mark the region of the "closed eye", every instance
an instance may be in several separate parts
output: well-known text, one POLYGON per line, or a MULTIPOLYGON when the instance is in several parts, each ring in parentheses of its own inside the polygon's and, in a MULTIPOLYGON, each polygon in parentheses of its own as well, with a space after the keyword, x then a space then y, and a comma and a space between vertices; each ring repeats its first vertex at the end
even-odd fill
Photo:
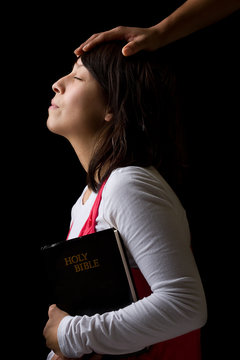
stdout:
POLYGON ((78 77, 74 76, 74 78, 80 81, 82 81, 82 79, 78 77))

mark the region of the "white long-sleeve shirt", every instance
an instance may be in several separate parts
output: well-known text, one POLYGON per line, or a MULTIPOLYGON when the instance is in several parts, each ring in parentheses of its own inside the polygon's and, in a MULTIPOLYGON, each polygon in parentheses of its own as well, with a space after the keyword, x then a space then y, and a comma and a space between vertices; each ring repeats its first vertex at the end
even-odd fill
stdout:
MULTIPOLYGON (((134 167, 130 166, 113 171, 106 184, 103 191, 96 224, 96 231, 114 227, 119 230, 125 244, 129 258, 132 267, 139 267, 151 288, 152 294, 122 309, 100 315, 88 316, 66 316, 60 323, 58 330, 58 342, 63 355, 67 357, 80 357, 84 354, 94 351, 100 354, 120 354, 134 352, 152 344, 170 339, 199 328, 205 324, 207 315, 206 304, 204 292, 196 264, 190 246, 190 233, 185 211, 174 192, 157 171, 152 167, 148 168, 134 167)), ((81 203, 85 190, 72 208, 72 226, 69 238, 77 237, 89 214, 96 197, 96 193, 92 193, 86 203, 81 203)))

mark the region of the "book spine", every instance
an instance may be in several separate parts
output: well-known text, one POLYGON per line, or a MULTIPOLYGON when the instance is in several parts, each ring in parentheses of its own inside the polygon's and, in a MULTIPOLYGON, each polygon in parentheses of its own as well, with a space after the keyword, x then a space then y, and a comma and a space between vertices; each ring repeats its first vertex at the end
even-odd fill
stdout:
POLYGON ((129 285, 132 297, 134 302, 138 301, 134 285, 132 279, 128 264, 126 259, 122 245, 122 243, 119 234, 117 230, 114 230, 114 232, 117 243, 122 260, 125 271, 129 285))

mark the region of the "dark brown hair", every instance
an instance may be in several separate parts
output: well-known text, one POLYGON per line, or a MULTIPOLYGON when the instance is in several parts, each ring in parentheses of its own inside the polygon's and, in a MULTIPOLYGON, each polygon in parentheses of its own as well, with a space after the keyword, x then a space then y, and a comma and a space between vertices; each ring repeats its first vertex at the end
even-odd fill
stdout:
POLYGON ((171 184, 171 173, 176 166, 177 145, 176 136, 176 110, 175 79, 166 58, 159 52, 141 52, 131 57, 124 57, 121 51, 123 43, 119 41, 104 43, 81 56, 82 63, 90 72, 102 87, 107 106, 113 116, 111 120, 105 124, 101 132, 89 165, 88 174, 88 186, 96 192, 101 184, 115 168, 133 165, 145 167, 153 165, 158 168, 171 184))

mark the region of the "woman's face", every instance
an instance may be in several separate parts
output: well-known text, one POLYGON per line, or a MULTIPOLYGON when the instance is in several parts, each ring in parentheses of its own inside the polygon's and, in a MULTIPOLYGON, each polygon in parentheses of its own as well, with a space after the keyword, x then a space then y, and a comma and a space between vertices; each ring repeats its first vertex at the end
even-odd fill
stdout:
POLYGON ((101 87, 84 65, 83 67, 80 57, 75 64, 71 73, 60 79, 55 83, 54 83, 52 88, 55 93, 52 104, 49 108, 49 116, 47 122, 47 126, 49 130, 65 137, 70 141, 75 139, 79 140, 83 139, 86 140, 94 137, 102 127, 106 119, 107 121, 106 108, 106 104, 101 87))

